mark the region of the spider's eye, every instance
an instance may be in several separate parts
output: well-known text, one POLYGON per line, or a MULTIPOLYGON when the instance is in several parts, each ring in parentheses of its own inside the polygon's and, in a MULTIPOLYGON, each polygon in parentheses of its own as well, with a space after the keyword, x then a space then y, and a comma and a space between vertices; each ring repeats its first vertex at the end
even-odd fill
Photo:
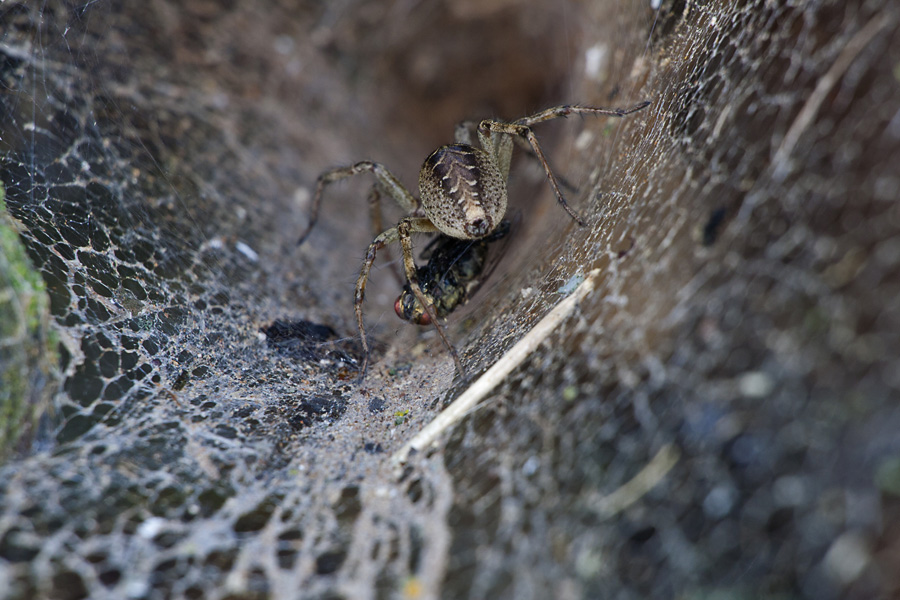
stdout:
POLYGON ((480 238, 490 232, 491 227, 491 223, 490 219, 484 218, 479 218, 465 224, 465 229, 467 234, 474 238, 480 238))

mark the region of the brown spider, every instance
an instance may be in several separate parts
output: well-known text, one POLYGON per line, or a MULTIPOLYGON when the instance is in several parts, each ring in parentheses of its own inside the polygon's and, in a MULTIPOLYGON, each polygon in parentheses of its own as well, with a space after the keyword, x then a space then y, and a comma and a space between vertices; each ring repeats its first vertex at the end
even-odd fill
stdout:
MULTIPOLYGON (((507 183, 514 139, 526 140, 543 167, 559 203, 578 224, 583 226, 584 222, 568 205, 531 128, 535 124, 573 114, 586 114, 622 117, 647 107, 651 102, 645 101, 626 109, 606 109, 575 105, 557 106, 511 122, 484 120, 477 126, 478 148, 472 143, 471 124, 463 123, 456 128, 455 143, 438 148, 425 160, 419 175, 419 201, 382 164, 365 161, 323 172, 318 178, 308 225, 298 243, 303 243, 317 221, 324 188, 329 184, 362 173, 372 173, 381 189, 392 197, 407 214, 397 225, 379 234, 369 246, 356 286, 355 309, 364 356, 359 379, 365 378, 368 363, 369 351, 363 320, 363 302, 369 273, 378 251, 386 245, 400 241, 404 270, 410 287, 453 358, 458 373, 465 378, 465 371, 457 353, 444 332, 435 309, 423 293, 418 282, 412 248, 411 233, 436 232, 458 239, 481 239, 491 234, 500 224, 507 209, 507 183)), ((378 203, 378 193, 372 195, 372 201, 378 203)), ((376 205, 372 214, 380 213, 376 205)))

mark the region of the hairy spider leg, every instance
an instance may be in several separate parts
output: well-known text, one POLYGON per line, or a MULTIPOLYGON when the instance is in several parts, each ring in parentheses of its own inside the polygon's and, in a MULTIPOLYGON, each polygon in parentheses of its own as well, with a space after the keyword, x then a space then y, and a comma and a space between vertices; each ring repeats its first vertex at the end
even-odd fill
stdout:
MULTIPOLYGON (((455 142, 472 145, 472 131, 476 129, 480 122, 468 120, 457 124, 455 131, 455 142)), ((538 160, 533 150, 526 140, 516 136, 511 138, 527 156, 531 160, 538 160)), ((556 175, 558 183, 569 191, 574 192, 578 190, 577 186, 562 176, 556 175)), ((510 163, 511 161, 511 151, 510 153, 510 163)), ((506 176, 508 179, 508 172, 506 176)))
POLYGON ((418 282, 417 270, 414 260, 412 242, 410 234, 415 232, 430 231, 438 231, 429 219, 405 217, 397 226, 402 252, 403 263, 408 281, 415 296, 425 309, 433 325, 453 358, 456 369, 461 378, 466 379, 466 372, 459 358, 457 351, 447 337, 440 323, 434 306, 425 296, 418 282))
POLYGON ((536 124, 546 121, 567 116, 571 114, 586 114, 622 117, 642 109, 649 105, 650 101, 645 101, 626 109, 606 109, 576 105, 563 105, 547 109, 533 115, 521 118, 513 122, 505 122, 493 120, 482 120, 478 127, 478 134, 483 146, 490 144, 495 147, 497 142, 495 135, 500 134, 523 138, 527 140, 544 169, 553 190, 559 202, 566 211, 579 225, 584 226, 584 220, 569 207, 562 193, 555 177, 531 127, 536 124))
MULTIPOLYGON (((383 218, 380 201, 381 197, 381 193, 379 189, 379 184, 376 182, 370 190, 367 200, 370 211, 370 220, 372 227, 372 232, 373 238, 377 236, 384 231, 383 218)), ((398 266, 393 260, 389 248, 384 248, 383 253, 387 255, 387 259, 390 270, 394 276, 399 285, 404 286, 404 280, 398 266)))
POLYGON ((329 184, 363 173, 372 173, 382 187, 401 207, 404 212, 412 213, 418 209, 419 202, 388 169, 379 163, 368 161, 362 161, 349 166, 332 169, 321 174, 317 180, 315 193, 307 227, 298 240, 298 245, 303 243, 317 222, 324 188, 329 184))
POLYGON ((562 117, 566 117, 571 114, 588 114, 602 116, 623 117, 638 111, 650 105, 651 101, 647 100, 625 109, 620 108, 612 109, 608 109, 576 105, 562 105, 546 109, 536 114, 518 119, 514 123, 516 124, 530 126, 546 121, 562 117))
POLYGON ((457 370, 461 377, 465 377, 465 371, 455 349, 445 334, 432 304, 427 300, 418 283, 411 239, 411 234, 420 232, 425 233, 436 232, 437 228, 427 218, 421 217, 404 217, 398 225, 383 232, 369 245, 364 262, 357 281, 355 297, 355 310, 364 356, 359 378, 360 382, 364 379, 367 371, 369 356, 369 350, 363 316, 363 308, 366 286, 371 268, 376 258, 377 252, 389 244, 399 241, 401 246, 404 269, 412 291, 428 313, 433 325, 452 356, 457 370))
POLYGON ((541 148, 533 131, 529 126, 516 123, 508 123, 489 120, 484 120, 479 126, 479 134, 498 133, 524 137, 530 143, 548 178, 551 186, 560 204, 570 216, 574 220, 581 226, 585 225, 584 220, 570 208, 561 191, 558 183, 541 148))

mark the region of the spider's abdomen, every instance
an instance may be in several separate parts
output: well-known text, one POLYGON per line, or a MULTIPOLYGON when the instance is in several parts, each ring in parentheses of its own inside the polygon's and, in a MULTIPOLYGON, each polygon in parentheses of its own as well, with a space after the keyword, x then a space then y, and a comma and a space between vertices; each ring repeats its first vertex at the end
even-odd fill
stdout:
POLYGON ((506 184, 497 166, 485 151, 466 144, 453 144, 438 148, 425 161, 420 172, 419 183, 422 206, 426 216, 444 235, 464 239, 482 238, 492 232, 504 217, 507 205, 507 195, 506 184))

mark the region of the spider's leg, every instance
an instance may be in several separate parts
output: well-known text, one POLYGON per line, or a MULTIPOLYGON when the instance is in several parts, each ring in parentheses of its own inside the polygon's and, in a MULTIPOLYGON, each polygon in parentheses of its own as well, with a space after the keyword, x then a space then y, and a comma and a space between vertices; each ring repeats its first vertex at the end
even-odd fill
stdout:
POLYGON ((553 173, 532 129, 527 125, 517 123, 508 123, 490 120, 484 120, 479 126, 479 135, 484 139, 495 134, 506 134, 510 136, 519 136, 525 138, 530 144, 537 158, 543 167, 553 190, 559 202, 566 211, 579 225, 584 226, 584 221, 570 208, 561 191, 556 178, 553 173))
POLYGON ((623 117, 643 109, 649 105, 651 101, 647 100, 625 109, 621 108, 609 109, 577 105, 562 105, 546 109, 536 114, 518 119, 514 123, 518 125, 523 125, 529 127, 542 122, 558 118, 565 117, 571 114, 586 114, 600 116, 623 117))
POLYGON ((386 245, 398 241, 398 230, 396 226, 379 234, 367 249, 366 256, 357 281, 354 304, 360 338, 363 351, 363 362, 358 375, 360 384, 366 375, 369 359, 369 350, 363 317, 363 304, 365 296, 365 290, 371 268, 376 258, 377 252, 386 245))
MULTIPOLYGON (((370 219, 373 229, 373 235, 378 236, 383 230, 383 218, 380 201, 381 195, 377 182, 371 189, 368 198, 368 202, 370 210, 370 219)), ((390 269, 398 283, 402 286, 404 281, 398 266, 392 259, 389 248, 385 248, 383 253, 387 254, 387 259, 390 269)))
MULTIPOLYGON (((517 136, 512 138, 516 144, 525 154, 531 161, 538 161, 538 159, 532 148, 526 140, 517 136)), ((579 188, 573 183, 563 176, 557 174, 556 176, 557 180, 561 187, 572 193, 577 192, 579 188)))
MULTIPOLYGON (((408 261, 411 265, 414 280, 416 268, 412 258, 412 249, 409 234, 413 232, 433 232, 437 230, 427 218, 407 218, 403 219, 399 225, 386 230, 377 236, 369 246, 367 250, 365 259, 357 280, 354 303, 361 343, 363 350, 363 363, 360 369, 359 379, 361 383, 366 376, 369 360, 369 348, 363 318, 363 306, 365 295, 365 290, 371 268, 375 261, 378 251, 390 244, 400 240, 404 248, 404 265, 408 274, 410 270, 407 264, 407 257, 406 246, 410 247, 408 261)), ((449 345, 441 330, 439 330, 445 342, 449 345)), ((450 347, 455 359, 455 351, 450 347)), ((432 310, 432 306, 426 305, 432 310)))
POLYGON ((418 208, 418 201, 387 168, 380 164, 369 161, 362 161, 349 166, 336 168, 322 173, 317 180, 315 194, 311 205, 308 225, 299 238, 298 245, 303 243, 317 222, 323 193, 326 186, 332 183, 363 173, 372 173, 384 191, 390 195, 401 207, 405 213, 411 213, 418 208))
POLYGON ((506 134, 515 139, 523 139, 527 141, 546 173, 551 186, 560 204, 576 222, 583 226, 584 222, 568 205, 562 193, 557 179, 550 168, 549 164, 540 147, 531 127, 536 124, 546 121, 567 116, 571 114, 579 114, 602 115, 616 117, 623 117, 645 108, 651 102, 645 101, 625 109, 608 109, 575 105, 565 105, 549 108, 536 114, 519 119, 511 123, 489 120, 482 121, 479 126, 478 131, 483 145, 488 145, 496 149, 494 154, 502 154, 498 135, 506 134))
POLYGON ((397 227, 399 239, 403 255, 403 261, 406 274, 410 287, 417 299, 425 309, 433 325, 453 358, 459 376, 465 379, 466 373, 456 350, 450 342, 438 320, 438 316, 433 305, 426 297, 419 286, 416 267, 414 263, 410 233, 424 231, 432 231, 436 229, 427 219, 407 217, 403 219, 397 227))

